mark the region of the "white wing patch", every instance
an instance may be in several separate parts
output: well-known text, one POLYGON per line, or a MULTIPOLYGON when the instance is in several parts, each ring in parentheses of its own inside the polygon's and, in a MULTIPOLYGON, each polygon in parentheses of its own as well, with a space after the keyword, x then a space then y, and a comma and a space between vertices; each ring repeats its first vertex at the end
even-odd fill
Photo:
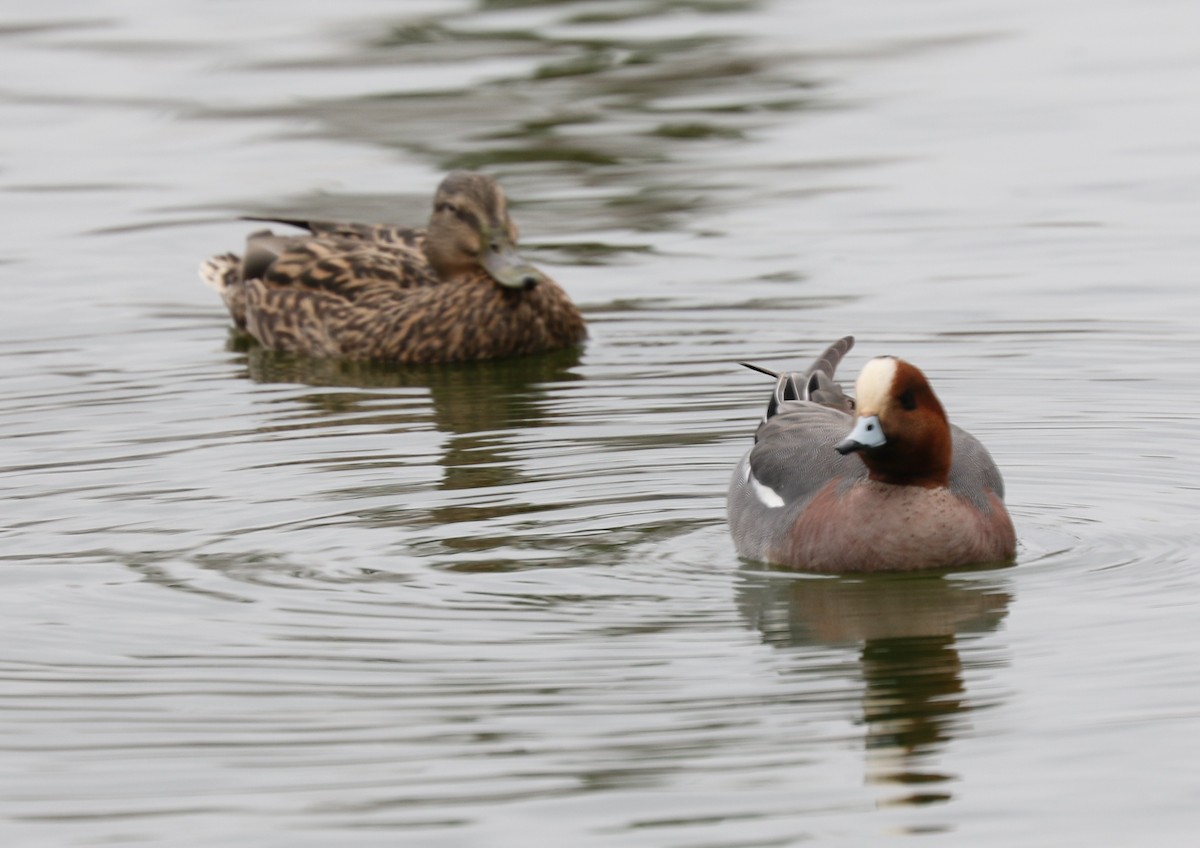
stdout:
POLYGON ((748 481, 757 499, 762 503, 769 508, 778 508, 785 505, 784 499, 775 491, 758 480, 748 468, 747 475, 748 481))

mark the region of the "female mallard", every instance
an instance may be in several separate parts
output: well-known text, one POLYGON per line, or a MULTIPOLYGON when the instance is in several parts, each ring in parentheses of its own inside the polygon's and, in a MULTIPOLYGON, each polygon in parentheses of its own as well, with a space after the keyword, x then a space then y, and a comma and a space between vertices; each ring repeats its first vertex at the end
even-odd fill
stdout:
POLYGON ((345 224, 269 219, 307 229, 307 235, 281 236, 265 230, 249 235, 244 259, 230 253, 213 257, 201 265, 200 276, 221 294, 235 323, 267 348, 316 356, 426 363, 484 359, 546 351, 575 345, 587 337, 583 318, 562 288, 523 259, 516 250, 517 227, 508 214, 505 196, 496 181, 480 173, 455 171, 439 185, 428 227, 413 229, 384 225, 345 224))

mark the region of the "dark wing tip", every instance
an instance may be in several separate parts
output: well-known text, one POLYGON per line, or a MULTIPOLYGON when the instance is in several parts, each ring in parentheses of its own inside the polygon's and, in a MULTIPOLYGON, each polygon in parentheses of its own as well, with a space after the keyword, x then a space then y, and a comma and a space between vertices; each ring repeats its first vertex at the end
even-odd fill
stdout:
POLYGON ((283 224, 306 230, 311 233, 316 233, 317 223, 307 220, 265 216, 243 215, 237 219, 241 220, 283 224))

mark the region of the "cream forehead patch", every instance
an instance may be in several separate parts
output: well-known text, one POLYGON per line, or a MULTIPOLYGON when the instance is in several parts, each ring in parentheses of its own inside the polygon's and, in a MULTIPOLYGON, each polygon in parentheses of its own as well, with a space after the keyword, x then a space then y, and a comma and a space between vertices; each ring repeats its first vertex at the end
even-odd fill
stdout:
POLYGON ((890 357, 879 357, 869 361, 863 368, 856 383, 856 407, 859 415, 877 414, 888 406, 897 369, 897 359, 890 357))

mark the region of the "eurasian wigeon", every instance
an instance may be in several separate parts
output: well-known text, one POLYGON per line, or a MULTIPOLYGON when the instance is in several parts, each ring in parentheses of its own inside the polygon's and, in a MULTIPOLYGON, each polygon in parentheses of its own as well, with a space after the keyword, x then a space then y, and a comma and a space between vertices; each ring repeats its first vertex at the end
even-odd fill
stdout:
POLYGON ((829 347, 807 371, 778 374, 755 368, 776 377, 776 386, 753 446, 737 466, 728 493, 728 518, 738 553, 745 557, 814 572, 908 571, 1010 561, 1016 554, 1015 530, 1003 502, 1004 491, 1002 477, 986 448, 967 432, 951 423, 921 370, 896 357, 878 357, 865 364, 856 384, 857 402, 845 395, 834 380, 836 368, 855 341, 847 336, 829 347))

